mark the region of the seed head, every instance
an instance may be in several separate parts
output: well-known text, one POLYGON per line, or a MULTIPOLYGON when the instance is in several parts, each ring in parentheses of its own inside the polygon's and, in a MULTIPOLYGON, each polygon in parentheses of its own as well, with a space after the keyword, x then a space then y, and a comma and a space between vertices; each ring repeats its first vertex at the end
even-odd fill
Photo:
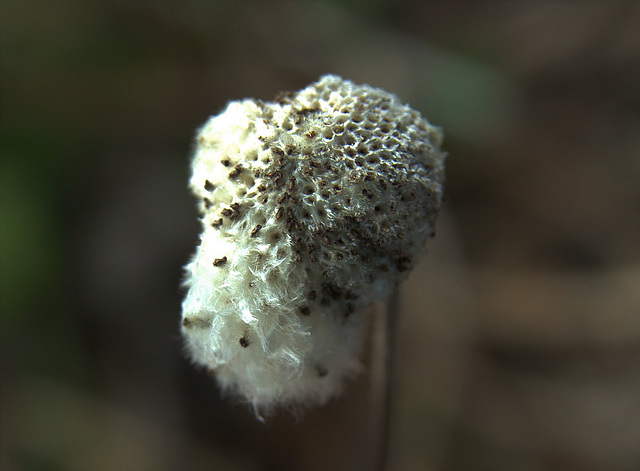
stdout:
POLYGON ((341 390, 342 380, 360 370, 358 354, 366 325, 365 307, 389 294, 419 260, 427 238, 434 234, 436 218, 441 204, 445 154, 440 151, 442 132, 389 93, 330 75, 296 93, 283 94, 272 103, 250 100, 231 102, 221 114, 210 119, 199 132, 189 185, 198 200, 203 230, 200 244, 186 269, 188 293, 183 303, 182 329, 192 361, 213 370, 223 389, 240 395, 262 412, 276 405, 321 404, 341 390))

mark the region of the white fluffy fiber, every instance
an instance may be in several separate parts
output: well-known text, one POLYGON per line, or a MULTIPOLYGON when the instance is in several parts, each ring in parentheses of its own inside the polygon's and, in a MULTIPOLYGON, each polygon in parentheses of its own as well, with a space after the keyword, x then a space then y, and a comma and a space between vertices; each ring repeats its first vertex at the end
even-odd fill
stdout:
POLYGON ((415 112, 382 90, 357 85, 334 76, 327 76, 296 94, 287 95, 271 103, 249 100, 233 102, 219 115, 211 118, 199 132, 190 186, 199 201, 202 220, 201 242, 186 269, 188 292, 183 303, 182 330, 192 361, 213 371, 223 389, 250 402, 258 412, 266 412, 276 405, 303 406, 323 403, 340 391, 344 379, 361 369, 358 357, 366 328, 366 307, 388 294, 418 260, 426 240, 433 232, 442 194, 444 154, 440 152, 441 133, 415 112))

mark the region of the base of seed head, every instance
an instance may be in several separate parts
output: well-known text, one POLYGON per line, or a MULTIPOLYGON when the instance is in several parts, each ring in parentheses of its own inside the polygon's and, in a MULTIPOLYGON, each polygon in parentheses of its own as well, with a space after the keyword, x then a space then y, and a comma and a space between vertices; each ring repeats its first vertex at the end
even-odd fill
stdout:
POLYGON ((200 244, 186 269, 188 293, 183 303, 182 330, 191 359, 214 372, 223 389, 248 401, 257 411, 265 412, 276 406, 301 406, 321 404, 340 392, 344 380, 360 370, 359 354, 367 325, 366 307, 388 295, 418 261, 427 239, 434 234, 436 218, 441 204, 445 154, 440 151, 442 133, 392 94, 330 75, 296 93, 284 94, 274 102, 251 100, 231 102, 221 114, 211 118, 199 132, 189 185, 199 202, 203 231, 200 244))

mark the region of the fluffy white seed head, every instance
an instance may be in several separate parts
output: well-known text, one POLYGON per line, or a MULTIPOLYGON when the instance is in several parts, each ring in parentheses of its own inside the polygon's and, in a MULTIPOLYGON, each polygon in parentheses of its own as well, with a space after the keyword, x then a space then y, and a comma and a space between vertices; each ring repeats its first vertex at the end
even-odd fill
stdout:
POLYGON ((434 234, 435 221, 441 204, 445 156, 440 150, 442 134, 417 113, 387 92, 328 75, 297 93, 285 94, 268 104, 257 100, 232 101, 220 115, 211 118, 199 132, 189 185, 199 201, 203 231, 195 255, 186 268, 188 293, 183 303, 182 330, 192 361, 213 370, 223 389, 241 396, 261 412, 277 405, 319 405, 340 391, 343 380, 360 369, 358 355, 366 326, 365 308, 387 295, 417 262, 427 238, 434 234))

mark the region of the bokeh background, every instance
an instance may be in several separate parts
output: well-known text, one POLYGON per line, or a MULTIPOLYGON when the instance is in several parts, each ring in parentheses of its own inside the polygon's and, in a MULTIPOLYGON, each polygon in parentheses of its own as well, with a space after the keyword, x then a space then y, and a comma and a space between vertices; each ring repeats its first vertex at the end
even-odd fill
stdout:
POLYGON ((398 0, 311 2, 2 1, 0 5, 1 271, 0 468, 7 470, 360 470, 368 463, 368 374, 351 383, 344 396, 300 419, 282 413, 261 425, 244 405, 221 397, 213 380, 184 359, 179 333, 182 268, 195 246, 199 228, 193 199, 185 188, 195 129, 232 99, 251 97, 269 100, 282 90, 298 90, 327 72, 391 90, 445 130, 449 158, 446 202, 428 256, 403 287, 392 416, 390 470, 629 471, 640 469, 640 3, 632 1, 530 2, 414 2, 398 0))

